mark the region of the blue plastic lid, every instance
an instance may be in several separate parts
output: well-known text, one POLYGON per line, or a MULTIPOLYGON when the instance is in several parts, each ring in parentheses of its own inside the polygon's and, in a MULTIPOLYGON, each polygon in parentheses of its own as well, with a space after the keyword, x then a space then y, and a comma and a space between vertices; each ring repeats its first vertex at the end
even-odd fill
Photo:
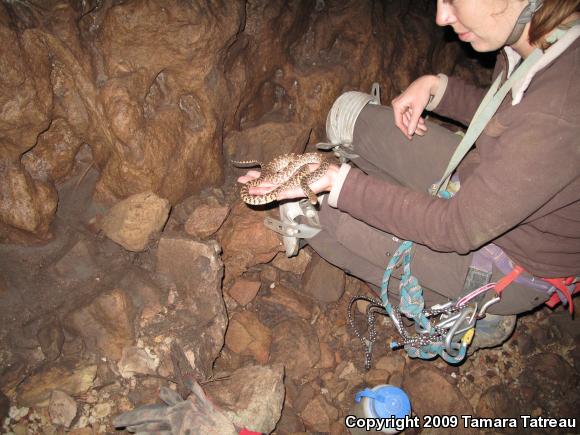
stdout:
POLYGON ((397 418, 403 418, 411 414, 411 405, 408 397, 404 391, 397 387, 389 385, 385 385, 372 390, 375 394, 375 400, 371 399, 371 406, 374 413, 378 418, 389 418, 394 415, 397 418))

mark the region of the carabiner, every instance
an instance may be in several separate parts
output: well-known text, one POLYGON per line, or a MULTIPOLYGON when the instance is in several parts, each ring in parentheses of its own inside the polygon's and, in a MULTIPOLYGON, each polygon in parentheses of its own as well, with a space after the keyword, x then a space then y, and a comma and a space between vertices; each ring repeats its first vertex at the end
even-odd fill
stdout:
POLYGON ((475 315, 477 312, 477 307, 473 308, 471 307, 467 307, 460 313, 459 317, 451 327, 447 333, 445 337, 445 349, 448 354, 454 357, 458 355, 461 347, 461 343, 453 343, 452 341, 455 336, 460 333, 469 330, 472 326, 475 320, 475 315), (467 326, 462 326, 468 315, 471 315, 471 317, 467 322, 467 326), (463 329, 459 330, 459 329, 461 325, 463 329))
POLYGON ((484 317, 486 312, 489 307, 497 303, 501 300, 501 296, 497 296, 484 304, 483 304, 478 314, 478 319, 480 319, 484 317))

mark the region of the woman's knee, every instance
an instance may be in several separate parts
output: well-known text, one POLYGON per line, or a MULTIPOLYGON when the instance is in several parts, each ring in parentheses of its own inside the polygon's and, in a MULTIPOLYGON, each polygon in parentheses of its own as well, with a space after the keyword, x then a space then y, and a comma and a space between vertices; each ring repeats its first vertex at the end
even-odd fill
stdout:
POLYGON ((396 136, 393 134, 396 128, 394 121, 392 108, 387 106, 373 105, 369 104, 362 110, 357 119, 354 127, 353 138, 353 149, 356 155, 362 159, 372 163, 376 163, 377 156, 384 155, 386 150, 397 140, 396 136))

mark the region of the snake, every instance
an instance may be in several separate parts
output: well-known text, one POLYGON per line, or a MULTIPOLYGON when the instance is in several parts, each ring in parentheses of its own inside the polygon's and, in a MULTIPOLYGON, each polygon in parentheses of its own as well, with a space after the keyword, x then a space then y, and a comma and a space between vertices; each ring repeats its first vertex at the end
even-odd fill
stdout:
POLYGON ((310 189, 309 185, 323 176, 329 168, 329 164, 320 153, 308 153, 300 154, 290 153, 277 156, 265 165, 257 160, 231 161, 237 167, 251 167, 260 166, 261 171, 260 176, 256 179, 249 181, 242 186, 240 192, 241 199, 246 203, 252 205, 261 205, 270 203, 276 201, 279 193, 300 186, 307 197, 312 204, 317 204, 318 200, 317 195, 310 189), (249 188, 261 185, 263 183, 271 183, 278 186, 272 190, 262 195, 249 194, 249 188), (319 166, 315 171, 310 171, 309 164, 319 164, 319 166))

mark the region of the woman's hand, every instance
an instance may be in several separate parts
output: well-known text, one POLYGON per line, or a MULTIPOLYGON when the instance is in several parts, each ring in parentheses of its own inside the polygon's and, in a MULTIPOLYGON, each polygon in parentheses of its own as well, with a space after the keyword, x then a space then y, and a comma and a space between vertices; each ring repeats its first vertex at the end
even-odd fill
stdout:
MULTIPOLYGON (((331 164, 324 175, 309 185, 313 192, 318 193, 330 191, 334 185, 339 169, 337 165, 331 164)), ((249 188, 249 193, 253 195, 262 195, 267 193, 278 187, 278 185, 270 182, 264 182, 257 186, 249 188)), ((282 191, 277 196, 278 200, 298 198, 306 197, 300 186, 294 188, 282 191)), ((238 178, 237 181, 243 184, 260 177, 260 171, 250 170, 245 175, 238 178)), ((311 172, 317 169, 320 164, 310 164, 309 169, 311 172)))
POLYGON ((427 130, 425 121, 421 116, 431 97, 436 94, 439 83, 439 77, 432 75, 425 75, 416 80, 401 94, 392 101, 392 105, 394 113, 395 124, 403 133, 408 139, 412 139, 413 134, 417 134, 423 136, 427 130))

